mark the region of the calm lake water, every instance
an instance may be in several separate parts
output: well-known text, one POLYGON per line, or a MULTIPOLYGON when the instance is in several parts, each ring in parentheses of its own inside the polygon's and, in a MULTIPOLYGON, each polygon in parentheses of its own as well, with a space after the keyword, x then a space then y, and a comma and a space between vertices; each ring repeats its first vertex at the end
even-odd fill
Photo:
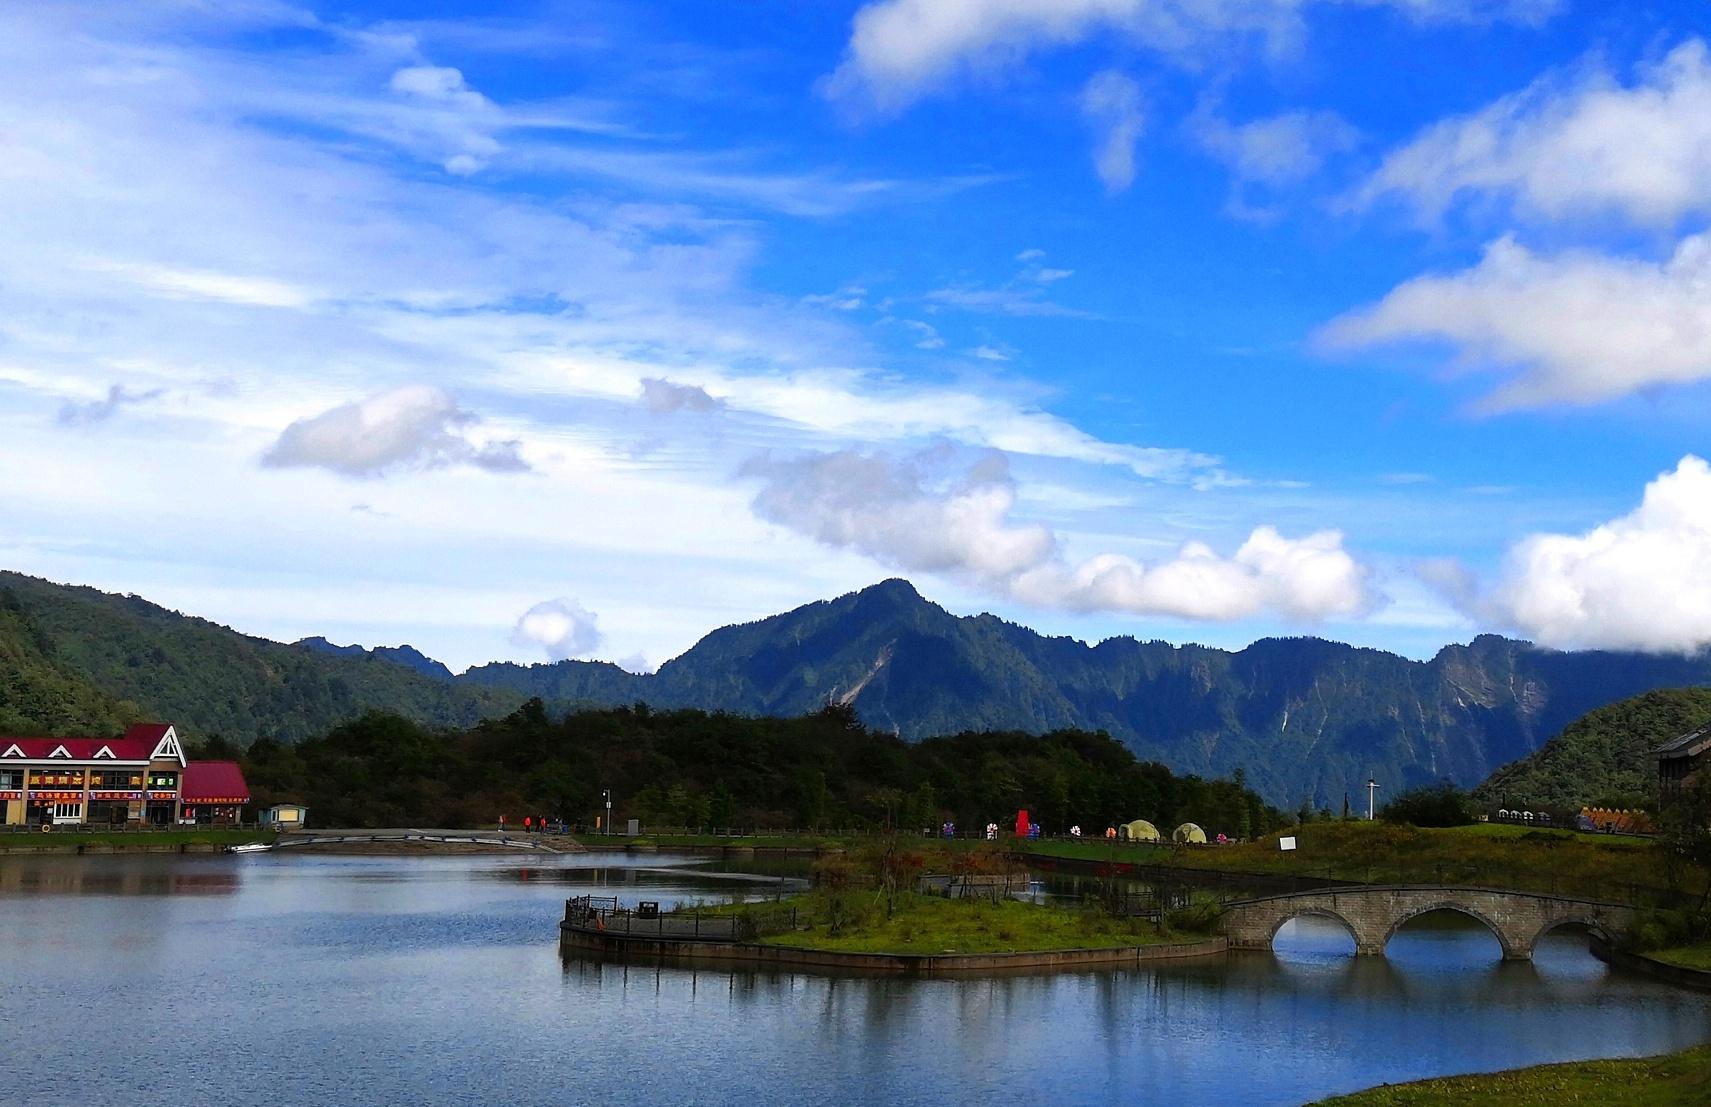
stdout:
POLYGON ((0 1101, 22 1105, 385 1104, 601 1105, 996 1104, 1020 1098, 1055 1105, 1291 1104, 1388 1081, 1569 1059, 1657 1053, 1711 1040, 1711 999, 1607 970, 1569 933, 1547 939, 1532 964, 1501 964, 1495 939, 1475 925, 1433 916, 1399 933, 1385 959, 1354 959, 1340 929, 1290 924, 1278 955, 1248 954, 1146 970, 921 982, 660 968, 561 959, 555 933, 566 896, 590 892, 673 902, 721 897, 740 886, 665 870, 690 859, 650 858, 639 872, 634 858, 365 858, 267 854, 244 857, 0 858, 0 1101))

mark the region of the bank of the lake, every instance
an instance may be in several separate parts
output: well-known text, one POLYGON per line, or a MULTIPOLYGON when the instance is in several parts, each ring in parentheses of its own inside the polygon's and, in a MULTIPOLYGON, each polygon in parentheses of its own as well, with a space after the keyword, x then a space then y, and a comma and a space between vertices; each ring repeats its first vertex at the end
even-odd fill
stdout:
POLYGON ((1648 1058, 1565 1063, 1485 1074, 1434 1079, 1371 1089, 1360 1093, 1322 1100, 1314 1107, 1484 1107, 1495 1103, 1507 1107, 1558 1107, 1569 1102, 1626 1107, 1689 1107, 1711 1103, 1711 1047, 1701 1047, 1674 1054, 1648 1058))
POLYGON ((215 852, 227 846, 250 843, 272 843, 276 838, 275 832, 251 829, 201 828, 170 829, 138 831, 58 830, 47 832, 15 832, 0 834, 0 855, 35 855, 99 853, 215 852))

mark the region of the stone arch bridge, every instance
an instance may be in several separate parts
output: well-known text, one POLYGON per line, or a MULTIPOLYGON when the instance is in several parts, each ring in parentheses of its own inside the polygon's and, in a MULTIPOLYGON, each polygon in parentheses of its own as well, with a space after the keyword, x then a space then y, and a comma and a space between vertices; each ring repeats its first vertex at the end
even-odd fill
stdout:
POLYGON ((1390 938, 1409 920, 1431 911, 1453 910, 1483 922, 1497 937, 1506 960, 1530 960, 1536 943, 1544 934, 1564 925, 1580 925, 1613 942, 1634 924, 1634 909, 1626 905, 1494 889, 1440 885, 1395 885, 1343 887, 1238 901, 1226 905, 1222 924, 1231 949, 1269 949, 1276 932, 1289 920, 1305 916, 1328 917, 1341 923, 1353 934, 1357 955, 1382 955, 1390 938))

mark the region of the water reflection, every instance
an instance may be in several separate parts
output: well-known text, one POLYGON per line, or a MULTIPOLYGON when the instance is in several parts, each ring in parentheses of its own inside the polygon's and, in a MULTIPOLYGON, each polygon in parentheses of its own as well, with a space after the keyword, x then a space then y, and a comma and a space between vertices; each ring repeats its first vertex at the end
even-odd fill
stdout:
POLYGON ((1254 953, 1135 969, 919 981, 562 958, 555 937, 566 896, 629 887, 669 906, 728 887, 663 854, 638 867, 606 854, 562 859, 256 857, 0 859, 0 921, 10 969, 0 1016, 0 1057, 34 1057, 44 1041, 82 1041, 92 1011, 147 1011, 81 1062, 77 1082, 47 1082, 31 1091, 31 1107, 212 1102, 285 1101, 324 1104, 746 1104, 986 1104, 1026 1095, 1060 1105, 1134 1103, 1287 1105, 1387 1081, 1580 1057, 1664 1052, 1711 1038, 1711 999, 1612 972, 1587 954, 1584 936, 1559 932, 1543 940, 1533 964, 1496 961, 1486 936, 1462 921, 1427 919, 1398 933, 1388 958, 1354 958, 1330 947, 1347 937, 1329 920, 1304 920, 1281 937, 1280 954, 1254 953), (175 876, 229 880, 225 895, 173 894, 175 876))

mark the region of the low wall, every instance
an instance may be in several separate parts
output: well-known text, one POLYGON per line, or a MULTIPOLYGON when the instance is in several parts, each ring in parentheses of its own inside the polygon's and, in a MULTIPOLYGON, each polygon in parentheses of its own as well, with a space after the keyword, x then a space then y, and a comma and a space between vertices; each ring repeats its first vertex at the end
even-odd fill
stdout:
POLYGON ((1596 957, 1616 967, 1641 974, 1676 986, 1711 992, 1711 972, 1671 964, 1648 957, 1615 949, 1597 935, 1591 935, 1591 950, 1596 957))
POLYGON ((897 954, 855 953, 743 943, 680 940, 596 933, 561 923, 561 946, 568 949, 609 954, 640 955, 692 962, 715 962, 786 968, 813 968, 863 973, 925 977, 957 974, 1017 971, 1049 971, 1136 965, 1143 963, 1222 955, 1228 946, 1222 937, 1182 944, 995 954, 897 954))

